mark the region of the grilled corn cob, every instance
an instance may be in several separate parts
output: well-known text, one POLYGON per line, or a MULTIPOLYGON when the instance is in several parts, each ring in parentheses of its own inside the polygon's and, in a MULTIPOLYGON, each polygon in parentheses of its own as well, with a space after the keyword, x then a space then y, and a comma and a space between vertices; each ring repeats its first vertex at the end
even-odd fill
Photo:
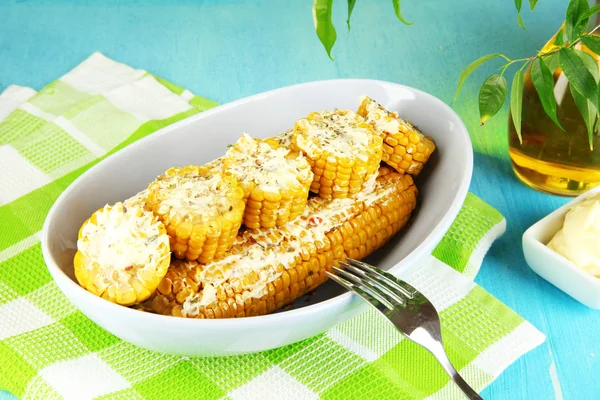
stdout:
POLYGON ((365 118, 368 123, 372 125, 374 129, 383 139, 383 151, 382 160, 399 172, 409 174, 414 176, 418 175, 434 150, 435 150, 435 144, 431 138, 423 135, 420 131, 409 122, 398 117, 397 113, 390 112, 369 97, 363 96, 358 110, 358 114, 365 118))
POLYGON ((303 212, 307 202, 309 189, 313 179, 313 174, 307 160, 301 155, 292 153, 284 148, 279 148, 276 143, 268 144, 258 139, 254 139, 244 133, 241 138, 229 149, 224 159, 224 175, 236 178, 244 190, 246 205, 243 222, 245 226, 251 229, 280 227, 299 216, 303 212))
POLYGON ((148 188, 147 208, 152 211, 165 226, 170 239, 171 250, 177 258, 184 258, 205 264, 223 257, 234 241, 241 224, 245 206, 243 199, 243 190, 234 178, 224 176, 210 169, 196 166, 188 166, 183 168, 171 168, 163 175, 158 177, 148 188))
POLYGON ((200 167, 204 170, 208 169, 211 173, 222 174, 223 170, 223 164, 224 158, 220 157, 216 159, 209 162, 205 164, 200 167))
POLYGON ((291 148, 296 151, 304 153, 310 163, 314 176, 311 191, 326 199, 337 198, 345 198, 359 192, 367 180, 377 172, 382 156, 382 138, 375 133, 370 125, 365 122, 363 118, 351 111, 345 110, 337 110, 333 112, 312 113, 296 122, 291 138, 291 148))
POLYGON ((204 265, 192 262, 174 261, 154 295, 139 307, 144 310, 167 315, 201 318, 223 318, 261 315, 283 307, 327 280, 325 271, 330 271, 332 266, 346 257, 363 258, 382 245, 405 224, 415 206, 417 190, 410 177, 391 172, 377 179, 372 190, 366 190, 358 194, 355 199, 337 199, 330 201, 320 198, 311 198, 302 216, 277 230, 265 229, 243 232, 224 260, 204 265))
POLYGON ((110 301, 123 305, 131 305, 147 299, 154 291, 165 275, 169 266, 169 240, 164 225, 151 213, 143 209, 135 200, 127 206, 120 202, 112 206, 107 206, 95 212, 80 228, 77 245, 78 250, 74 259, 74 273, 80 285, 89 291, 110 301))
POLYGON ((293 130, 289 130, 282 133, 272 137, 265 139, 264 141, 276 149, 281 147, 289 149, 291 148, 291 139, 293 130))

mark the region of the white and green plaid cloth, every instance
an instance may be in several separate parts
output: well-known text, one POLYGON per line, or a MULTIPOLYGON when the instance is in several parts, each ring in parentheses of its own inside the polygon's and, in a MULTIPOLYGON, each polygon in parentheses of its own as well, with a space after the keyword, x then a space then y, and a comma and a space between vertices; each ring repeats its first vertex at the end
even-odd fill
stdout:
MULTIPOLYGON (((59 194, 76 178, 101 159, 160 128, 216 105, 142 70, 133 69, 96 53, 68 74, 36 93, 31 89, 11 86, 0 97, 0 161, 0 387, 23 399, 146 399, 312 399, 321 397, 327 399, 435 399, 460 398, 460 394, 430 354, 404 338, 374 311, 368 311, 329 331, 299 343, 261 353, 229 358, 190 358, 160 354, 135 347, 106 332, 77 311, 53 283, 42 258, 39 235, 45 216, 59 194)), ((427 262, 405 279, 422 289, 440 310, 445 346, 451 360, 467 381, 480 390, 490 383, 512 362, 544 341, 544 335, 472 281, 490 244, 505 230, 505 219, 495 210, 470 193, 453 226, 427 262)))

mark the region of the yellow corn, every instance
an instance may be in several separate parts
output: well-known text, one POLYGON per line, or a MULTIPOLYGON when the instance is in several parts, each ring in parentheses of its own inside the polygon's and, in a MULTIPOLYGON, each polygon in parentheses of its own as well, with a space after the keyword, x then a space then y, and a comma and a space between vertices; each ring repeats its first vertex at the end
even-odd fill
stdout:
POLYGON ((382 157, 382 138, 378 136, 364 119, 351 111, 345 110, 337 110, 333 112, 312 113, 306 118, 297 121, 291 136, 291 148, 298 152, 302 152, 307 158, 311 166, 314 176, 310 190, 325 199, 340 198, 346 198, 361 191, 364 185, 376 172, 382 157))
POLYGON ((390 112, 370 98, 365 96, 361 98, 361 103, 358 110, 358 114, 365 118, 373 127, 376 132, 383 138, 383 151, 382 160, 400 173, 406 173, 414 176, 418 175, 434 150, 435 150, 435 142, 429 137, 425 136, 415 127, 409 122, 398 117, 397 113, 390 112))
POLYGON ((174 296, 175 300, 182 304, 189 296, 198 292, 200 284, 199 279, 203 266, 196 261, 192 261, 173 259, 170 267, 167 273, 157 288, 158 293, 167 296, 174 296))
POLYGON ((236 178, 244 190, 244 197, 246 204, 243 222, 245 226, 251 229, 280 227, 299 216, 304 210, 308 197, 308 193, 313 177, 309 164, 305 158, 299 154, 293 153, 275 143, 267 143, 244 134, 228 151, 224 159, 224 175, 236 178))
POLYGON ((205 264, 223 257, 233 243, 241 224, 245 206, 243 199, 243 190, 234 178, 224 176, 207 168, 195 166, 188 166, 183 168, 171 168, 163 175, 158 177, 148 188, 147 208, 152 211, 165 225, 170 239, 171 250, 177 258, 184 258, 205 264))
POLYGON ((294 130, 289 130, 282 133, 272 137, 265 139, 264 141, 276 149, 281 147, 289 149, 291 148, 291 138, 294 130))
POLYGON ((389 172, 379 177, 372 192, 359 194, 355 200, 338 200, 328 201, 321 198, 311 198, 303 215, 295 221, 278 230, 264 229, 243 232, 225 259, 202 266, 195 263, 173 262, 155 294, 139 307, 144 310, 167 315, 201 318, 220 318, 254 316, 271 312, 285 306, 304 294, 314 289, 327 279, 325 272, 346 257, 361 259, 380 247, 396 233, 406 222, 415 206, 417 191, 410 176, 389 172))
POLYGON ((80 228, 77 246, 78 250, 74 258, 74 273, 81 286, 96 295, 122 305, 132 305, 147 299, 155 290, 167 272, 170 263, 169 250, 169 240, 164 225, 149 212, 144 210, 135 200, 127 206, 120 202, 112 206, 107 206, 95 212, 80 228))
POLYGON ((216 159, 209 162, 205 164, 200 167, 204 170, 207 169, 212 173, 218 174, 222 174, 223 172, 223 167, 224 157, 220 157, 216 159))

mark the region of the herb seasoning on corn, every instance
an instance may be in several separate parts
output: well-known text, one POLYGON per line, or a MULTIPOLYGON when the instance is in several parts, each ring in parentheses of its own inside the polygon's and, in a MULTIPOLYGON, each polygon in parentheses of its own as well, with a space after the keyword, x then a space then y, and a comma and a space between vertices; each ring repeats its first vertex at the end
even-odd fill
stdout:
POLYGON ((126 201, 98 210, 81 227, 75 261, 75 274, 82 287, 113 302, 149 312, 188 318, 220 318, 262 315, 284 307, 327 280, 326 272, 346 257, 362 259, 383 245, 407 222, 416 205, 417 189, 410 175, 417 175, 435 147, 431 140, 369 98, 362 98, 358 114, 345 110, 310 114, 296 123, 293 129, 262 141, 244 134, 235 144, 230 145, 226 155, 205 165, 169 169, 141 192, 126 201), (380 166, 382 156, 389 165, 380 166), (319 195, 309 198, 309 190, 319 195), (403 153, 400 161, 394 156, 403 153))
POLYGON ((345 198, 361 191, 363 185, 378 169, 382 156, 382 139, 374 132, 372 128, 363 118, 351 111, 345 110, 335 110, 334 112, 312 113, 307 117, 297 121, 291 138, 291 148, 306 155, 314 174, 311 191, 326 199, 337 198, 345 198))
POLYGON ((241 138, 229 149, 224 159, 224 174, 236 178, 244 190, 244 197, 246 201, 246 206, 243 224, 250 229, 280 227, 299 216, 304 210, 308 197, 309 189, 313 179, 313 174, 307 161, 304 157, 285 148, 279 147, 277 143, 270 144, 243 134, 241 138))
POLYGON ((81 286, 89 291, 110 301, 123 305, 132 305, 147 299, 154 291, 166 273, 170 263, 169 240, 164 226, 155 216, 138 205, 127 207, 122 203, 118 203, 113 206, 107 206, 95 212, 81 227, 77 244, 78 249, 74 261, 74 269, 75 275, 81 286))
POLYGON ((245 206, 243 199, 243 190, 234 178, 222 175, 210 169, 196 166, 188 166, 183 168, 170 168, 164 175, 160 176, 149 186, 147 206, 165 225, 170 238, 171 249, 177 258, 184 258, 205 264, 213 260, 222 258, 233 243, 241 224, 245 206))
POLYGON ((368 123, 372 125, 374 129, 383 139, 383 151, 382 160, 400 173, 406 173, 414 176, 418 175, 434 150, 435 150, 435 145, 432 139, 423 135, 420 131, 409 122, 399 118, 397 113, 389 111, 369 97, 363 96, 358 110, 358 114, 365 118, 368 123))
POLYGON ((415 206, 417 190, 410 177, 391 172, 377 179, 373 190, 361 193, 354 199, 349 198, 329 200, 317 197, 310 199, 302 216, 278 229, 260 229, 243 233, 224 259, 185 271, 179 261, 175 261, 164 281, 175 282, 170 274, 185 278, 175 292, 175 285, 168 284, 174 291, 161 291, 162 282, 156 294, 142 305, 143 309, 163 314, 195 318, 220 318, 254 316, 271 312, 293 302, 297 298, 314 289, 327 279, 325 273, 346 257, 361 259, 386 243, 406 222, 415 206))
POLYGON ((263 140, 274 148, 278 148, 283 147, 281 148, 291 149, 291 139, 293 132, 291 129, 272 137, 263 140))

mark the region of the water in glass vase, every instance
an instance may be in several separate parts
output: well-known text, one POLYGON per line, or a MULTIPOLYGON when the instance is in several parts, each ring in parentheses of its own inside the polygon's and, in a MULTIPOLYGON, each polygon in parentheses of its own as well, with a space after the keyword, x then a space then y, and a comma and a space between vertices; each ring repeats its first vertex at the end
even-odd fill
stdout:
POLYGON ((591 151, 586 126, 575 104, 570 92, 568 83, 559 68, 554 74, 555 82, 554 94, 557 100, 558 118, 565 131, 556 126, 544 111, 532 83, 529 71, 525 73, 522 114, 522 145, 520 142, 511 119, 509 119, 509 152, 514 171, 523 182, 539 190, 554 194, 569 196, 576 196, 595 186, 600 185, 600 133, 595 131, 593 138, 593 149, 591 151))

